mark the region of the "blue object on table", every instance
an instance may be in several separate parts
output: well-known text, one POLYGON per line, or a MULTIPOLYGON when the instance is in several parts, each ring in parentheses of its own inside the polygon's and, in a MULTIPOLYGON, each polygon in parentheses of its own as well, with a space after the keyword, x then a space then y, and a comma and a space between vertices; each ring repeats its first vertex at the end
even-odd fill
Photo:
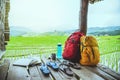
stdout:
POLYGON ((62 45, 59 43, 58 42, 57 49, 57 58, 62 58, 62 45))
POLYGON ((53 70, 58 71, 59 66, 57 66, 59 65, 55 62, 50 61, 46 63, 47 65, 53 69, 53 70))
POLYGON ((50 73, 50 71, 47 66, 48 65, 42 64, 40 68, 40 69, 44 75, 49 75, 50 73))

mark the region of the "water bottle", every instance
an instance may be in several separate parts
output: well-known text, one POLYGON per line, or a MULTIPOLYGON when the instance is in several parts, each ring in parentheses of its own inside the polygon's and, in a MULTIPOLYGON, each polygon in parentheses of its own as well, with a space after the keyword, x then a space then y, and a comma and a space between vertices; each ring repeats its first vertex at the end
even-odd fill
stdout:
POLYGON ((57 58, 62 58, 62 47, 61 43, 58 43, 57 48, 57 58))

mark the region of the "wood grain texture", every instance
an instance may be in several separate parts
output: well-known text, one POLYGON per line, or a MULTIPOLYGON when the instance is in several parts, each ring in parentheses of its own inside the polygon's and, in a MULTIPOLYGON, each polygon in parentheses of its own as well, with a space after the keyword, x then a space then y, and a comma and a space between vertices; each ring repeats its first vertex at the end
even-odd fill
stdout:
POLYGON ((120 80, 120 74, 118 73, 117 73, 109 68, 104 66, 104 65, 99 64, 97 67, 101 70, 112 76, 118 80, 120 80))
POLYGON ((17 66, 13 66, 12 61, 9 68, 7 80, 30 80, 31 77, 30 76, 28 73, 27 68, 25 67, 17 66))
MULTIPOLYGON (((93 66, 95 67, 91 66, 93 67, 87 66, 83 66, 79 64, 79 66, 82 68, 78 70, 79 69, 75 69, 71 67, 70 67, 73 72, 74 72, 74 76, 71 77, 66 74, 60 70, 56 71, 54 70, 50 67, 48 67, 51 72, 48 76, 46 76, 42 73, 40 69, 41 65, 40 64, 38 65, 31 66, 27 67, 15 66, 13 66, 13 61, 6 60, 3 62, 4 63, 0 65, 0 80, 120 80, 120 75, 108 68, 101 66, 103 65, 93 66)), ((42 63, 45 64, 49 61, 50 61, 52 60, 47 58, 49 57, 42 56, 41 59, 42 59, 42 63)), ((55 60, 55 61, 59 66, 63 60, 64 61, 63 59, 57 60, 59 59, 55 60)))
POLYGON ((5 60, 4 63, 3 62, 0 66, 0 80, 5 80, 7 76, 7 74, 9 67, 10 63, 9 60, 5 60))

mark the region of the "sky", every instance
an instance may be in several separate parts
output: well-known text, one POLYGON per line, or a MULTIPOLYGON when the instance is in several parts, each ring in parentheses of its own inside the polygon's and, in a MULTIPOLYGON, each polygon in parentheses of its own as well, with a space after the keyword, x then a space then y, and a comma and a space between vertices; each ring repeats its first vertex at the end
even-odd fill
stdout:
MULTIPOLYGON (((79 18, 80 4, 80 0, 10 0, 10 5, 9 22, 10 26, 23 27, 29 28, 34 31, 39 32, 44 32, 58 30, 69 30, 78 29, 79 27, 79 18)), ((88 24, 87 22, 88 27, 97 27, 116 26, 120 26, 120 0, 103 0, 105 1, 98 2, 94 4, 89 4, 88 15, 88 24)))

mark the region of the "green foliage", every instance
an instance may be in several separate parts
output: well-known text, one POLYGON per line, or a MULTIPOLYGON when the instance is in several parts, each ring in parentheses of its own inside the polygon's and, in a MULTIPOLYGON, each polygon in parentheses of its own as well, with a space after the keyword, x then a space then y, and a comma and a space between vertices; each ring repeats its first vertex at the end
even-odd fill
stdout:
POLYGON ((99 45, 99 47, 101 55, 108 54, 116 52, 120 52, 120 35, 116 36, 103 36, 97 37, 99 45))
POLYGON ((7 50, 11 50, 15 49, 13 50, 18 49, 23 49, 23 47, 34 47, 32 48, 37 47, 35 48, 40 47, 44 47, 42 46, 47 47, 54 47, 59 43, 64 44, 65 39, 66 41, 67 36, 54 36, 46 35, 48 36, 44 36, 30 37, 21 37, 15 36, 17 37, 11 37, 9 42, 7 46, 7 50))
POLYGON ((36 54, 51 53, 56 52, 56 47, 58 43, 62 43, 60 44, 64 45, 65 41, 67 37, 68 36, 56 36, 47 35, 43 36, 39 36, 35 37, 28 36, 30 37, 15 36, 17 37, 11 37, 6 49, 6 53, 4 57, 18 57, 27 56, 31 54, 34 54, 32 55, 36 54))
MULTIPOLYGON (((12 56, 14 55, 18 55, 20 51, 24 51, 20 53, 22 53, 25 52, 26 54, 27 55, 34 52, 33 51, 35 52, 36 49, 37 51, 40 50, 39 52, 41 53, 45 51, 42 50, 48 50, 49 52, 49 49, 53 49, 56 50, 56 47, 58 43, 61 43, 63 46, 64 48, 64 44, 68 36, 54 36, 46 35, 48 36, 44 36, 30 37, 11 37, 9 42, 7 46, 7 50, 6 53, 7 51, 6 55, 12 56), (12 54, 17 52, 14 51, 11 53, 8 52, 13 50, 17 50, 18 53, 16 54, 12 54)), ((120 35, 116 36, 96 36, 96 37, 98 41, 100 51, 101 55, 108 54, 115 52, 120 52, 120 35)))

